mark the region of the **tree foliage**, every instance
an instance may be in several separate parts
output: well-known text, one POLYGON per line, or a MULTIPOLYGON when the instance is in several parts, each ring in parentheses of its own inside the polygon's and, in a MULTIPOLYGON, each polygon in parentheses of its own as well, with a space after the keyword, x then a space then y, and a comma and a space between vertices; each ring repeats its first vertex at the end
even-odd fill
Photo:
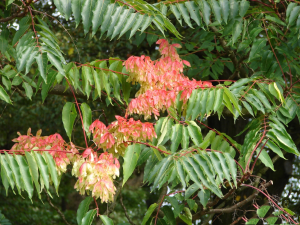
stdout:
MULTIPOLYGON (((78 224, 92 224, 95 217, 99 217, 103 224, 112 225, 115 221, 107 215, 114 211, 115 203, 119 200, 129 224, 134 224, 123 203, 121 190, 138 169, 143 171, 143 183, 161 194, 148 208, 139 224, 208 224, 216 213, 238 213, 239 217, 230 222, 236 223, 257 224, 262 221, 272 224, 283 221, 297 225, 296 214, 284 204, 271 196, 267 190, 274 182, 261 178, 268 169, 275 171, 274 163, 281 158, 299 156, 298 145, 288 127, 293 121, 300 120, 299 70, 300 5, 296 2, 271 1, 223 0, 168 1, 148 2, 141 0, 54 0, 52 4, 63 23, 44 12, 36 9, 37 4, 47 4, 52 1, 7 0, 2 4, 0 44, 1 64, 0 99, 7 104, 15 104, 13 94, 16 92, 33 102, 38 94, 43 102, 53 94, 72 96, 72 100, 65 101, 60 114, 65 133, 41 136, 41 129, 33 136, 30 128, 25 136, 19 133, 12 148, 0 150, 1 180, 7 194, 10 189, 24 198, 24 191, 31 200, 35 192, 42 201, 44 191, 49 200, 53 193, 52 188, 59 196, 59 186, 69 168, 77 181, 74 187, 81 195, 89 195, 79 204, 76 220, 78 224), (107 59, 92 57, 84 62, 80 61, 80 55, 86 49, 78 49, 79 62, 67 56, 61 46, 67 45, 57 37, 55 23, 63 26, 72 20, 77 31, 91 40, 95 39, 115 45, 120 38, 138 46, 146 43, 150 46, 156 43, 160 54, 135 56, 128 54, 124 60, 111 54, 107 59), (212 116, 219 120, 233 118, 231 126, 235 126, 236 121, 243 119, 248 122, 237 136, 243 136, 242 142, 208 124, 212 116), (81 123, 83 143, 77 144, 74 135, 77 119, 81 123), (237 203, 229 201, 238 193, 244 190, 251 194, 237 203), (103 203, 110 203, 111 207, 103 213, 98 199, 103 203), (97 120, 93 109, 104 111, 97 120), (113 106, 118 109, 112 113, 103 110, 113 106)), ((72 56, 76 42, 71 37, 73 49, 67 53, 72 56)))

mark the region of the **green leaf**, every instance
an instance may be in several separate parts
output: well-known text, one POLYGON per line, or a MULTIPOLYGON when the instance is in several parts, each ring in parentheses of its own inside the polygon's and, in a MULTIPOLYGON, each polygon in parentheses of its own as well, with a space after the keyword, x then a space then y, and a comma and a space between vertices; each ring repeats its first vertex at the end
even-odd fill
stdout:
POLYGON ((184 126, 182 128, 182 134, 181 145, 182 149, 185 149, 189 147, 189 137, 188 128, 184 126))
POLYGON ((121 103, 120 94, 120 84, 118 76, 114 73, 110 73, 110 74, 109 78, 111 83, 113 87, 113 93, 116 99, 117 98, 121 103))
POLYGON ((224 86, 224 91, 225 93, 228 97, 237 111, 238 111, 240 115, 242 114, 239 107, 238 100, 235 95, 233 95, 231 91, 230 91, 225 87, 224 86))
MULTIPOLYGON (((5 184, 7 188, 6 190, 8 189, 9 185, 10 185, 13 191, 14 194, 15 192, 14 193, 14 188, 15 182, 14 184, 13 174, 11 168, 10 169, 9 165, 6 160, 4 155, 0 154, 1 168, 1 177, 5 179, 6 183, 7 184, 5 184), (3 175, 2 173, 3 171, 3 175)), ((32 195, 31 196, 32 198, 32 195)))
POLYGON ((57 73, 55 71, 51 70, 48 75, 47 78, 47 83, 44 83, 43 81, 41 94, 42 96, 42 101, 44 102, 45 99, 48 93, 48 92, 50 89, 55 80, 57 73))
POLYGON ((0 84, 0 99, 1 99, 10 104, 12 104, 12 103, 9 96, 2 86, 0 84))
POLYGON ((92 25, 92 36, 94 36, 98 29, 101 24, 102 24, 104 16, 108 6, 109 3, 110 5, 110 1, 108 0, 103 0, 101 1, 97 1, 93 10, 92 25))
POLYGON ((283 95, 282 89, 277 86, 276 82, 272 82, 274 83, 269 84, 269 89, 270 93, 280 101, 283 103, 285 102, 283 95))
MULTIPOLYGON (((95 214, 96 216, 97 210, 95 209, 91 210, 89 210, 84 216, 82 219, 81 225, 91 225, 93 221, 95 214)), ((105 216, 101 215, 100 217, 103 222, 102 217, 103 217, 105 216)), ((109 224, 110 225, 109 223, 104 223, 105 225, 109 224)))
POLYGON ((34 190, 33 186, 32 179, 29 169, 29 168, 23 156, 19 155, 15 155, 15 158, 19 166, 21 174, 23 180, 24 188, 28 194, 28 196, 30 199, 31 201, 33 194, 33 190, 34 190))
POLYGON ((47 190, 49 190, 49 173, 47 164, 45 160, 41 154, 36 151, 33 152, 33 153, 35 157, 35 160, 37 164, 39 169, 40 177, 47 190))
POLYGON ((267 213, 271 207, 272 206, 267 205, 263 205, 265 206, 261 206, 258 210, 257 208, 257 214, 260 218, 264 218, 267 213))
POLYGON ((39 190, 40 192, 40 185, 38 180, 39 176, 37 164, 33 156, 32 157, 33 151, 31 154, 26 151, 25 150, 25 155, 27 159, 28 164, 30 171, 30 175, 31 173, 37 192, 39 197, 41 200, 41 196, 39 190))
MULTIPOLYGON (((9 183, 9 179, 7 175, 4 167, 2 163, 1 166, 1 180, 4 187, 6 191, 6 196, 8 196, 8 189, 10 184, 9 183)), ((1 160, 1 155, 0 158, 1 160)))
POLYGON ((243 25, 243 21, 242 19, 240 20, 236 20, 233 26, 234 28, 233 27, 232 40, 232 44, 233 46, 236 41, 238 37, 240 37, 241 32, 242 32, 243 25))
POLYGON ((183 3, 179 3, 179 5, 177 2, 176 7, 177 5, 178 10, 181 14, 184 20, 188 25, 189 27, 193 28, 192 24, 191 23, 189 14, 187 10, 187 9, 183 3))
POLYGON ((43 54, 38 54, 36 57, 36 61, 38 65, 38 68, 40 72, 41 77, 43 78, 46 84, 47 84, 47 67, 48 61, 47 54, 45 53, 41 53, 43 54))
POLYGON ((170 225, 176 225, 176 223, 175 216, 171 207, 166 205, 164 206, 160 209, 164 214, 166 216, 167 220, 170 225))
POLYGON ((293 8, 290 14, 289 20, 289 24, 287 25, 291 26, 298 17, 299 16, 300 6, 297 6, 293 8))
POLYGON ((89 196, 85 198, 79 205, 77 212, 77 219, 76 217, 78 225, 82 225, 82 220, 84 216, 87 212, 89 208, 89 206, 93 200, 94 199, 90 196, 89 196))
POLYGON ((207 26, 210 24, 211 9, 208 3, 204 0, 196 0, 198 5, 200 6, 201 11, 203 15, 203 19, 207 26))
POLYGON ((49 153, 45 152, 43 152, 43 157, 45 160, 47 164, 49 173, 51 175, 51 179, 53 183, 56 190, 57 196, 58 194, 58 188, 59 184, 57 172, 56 168, 56 164, 53 158, 49 153))
POLYGON ((62 66, 61 60, 56 56, 49 52, 47 52, 47 55, 49 60, 57 69, 63 76, 65 76, 65 72, 63 67, 62 66))
POLYGON ((182 166, 180 162, 179 161, 175 161, 175 168, 177 172, 178 178, 179 178, 184 189, 186 188, 185 177, 184 171, 182 166))
POLYGON ((246 225, 255 225, 260 221, 258 220, 260 219, 254 218, 251 219, 246 222, 246 225))
POLYGON ((144 217, 141 225, 145 225, 146 223, 149 219, 151 215, 157 206, 157 203, 153 203, 148 209, 144 217))
POLYGON ((186 123, 188 123, 188 131, 190 136, 192 140, 195 145, 199 146, 203 141, 201 130, 201 129, 194 121, 190 121, 186 123))
POLYGON ((265 19, 276 23, 283 26, 286 26, 286 24, 281 20, 277 17, 277 14, 276 17, 271 16, 267 14, 265 16, 265 19))
POLYGON ((292 216, 296 215, 295 214, 294 212, 287 208, 283 208, 286 212, 292 216))
POLYGON ((95 87, 98 94, 99 98, 101 98, 101 82, 99 74, 94 70, 93 71, 93 75, 95 83, 95 87))
POLYGON ((21 21, 24 20, 25 20, 29 21, 29 17, 24 17, 20 22, 19 30, 15 33, 12 43, 12 46, 14 46, 19 40, 28 29, 30 26, 30 24, 22 24, 21 26, 21 21))
MULTIPOLYGON (((275 171, 274 166, 272 160, 264 148, 260 153, 259 158, 263 163, 266 166, 270 168, 274 171, 275 171)), ((258 155, 260 150, 258 149, 257 149, 256 152, 258 155)))
POLYGON ((244 17, 247 11, 250 6, 250 2, 246 0, 242 0, 240 3, 239 14, 241 17, 244 17))
POLYGON ((161 134, 160 136, 156 130, 157 135, 159 135, 159 138, 157 142, 156 146, 160 145, 163 141, 165 136, 166 136, 168 130, 168 126, 167 126, 169 119, 169 117, 165 117, 164 119, 163 117, 163 121, 162 123, 160 132, 161 134))
POLYGON ((252 47, 250 53, 248 61, 249 62, 255 57, 257 53, 261 51, 262 49, 266 44, 266 39, 264 38, 260 38, 255 41, 254 42, 252 47))
POLYGON ((92 112, 88 104, 84 103, 82 103, 80 107, 82 112, 82 116, 84 129, 88 137, 90 137, 91 132, 90 134, 89 129, 89 128, 92 122, 92 112))
POLYGON ((177 148, 178 149, 180 142, 181 144, 183 133, 183 129, 182 125, 178 124, 174 124, 176 125, 172 126, 172 132, 170 140, 171 141, 171 145, 170 149, 172 152, 176 152, 177 148))
POLYGON ((274 216, 266 218, 264 219, 269 223, 267 224, 274 225, 278 219, 278 217, 272 217, 274 216))
POLYGON ((202 207, 206 208, 206 206, 210 197, 210 191, 206 189, 205 190, 201 190, 198 192, 198 196, 200 200, 200 203, 204 206, 202 207))
POLYGON ((215 0, 210 0, 212 10, 215 16, 215 18, 218 22, 219 23, 221 24, 222 21, 221 16, 221 9, 218 2, 215 0))
MULTIPOLYGON (((71 8, 72 6, 73 15, 75 19, 76 25, 76 29, 79 24, 81 20, 81 10, 82 0, 72 0, 71 3, 72 3, 71 8)), ((98 1, 101 2, 103 1, 98 1)))
POLYGON ((124 173, 123 184, 124 185, 128 179, 132 174, 137 164, 138 159, 140 155, 141 149, 141 148, 140 144, 132 144, 134 145, 129 145, 126 149, 124 157, 123 172, 124 173))
POLYGON ((26 95, 31 101, 32 99, 31 98, 33 94, 33 92, 32 88, 27 82, 23 82, 22 85, 22 86, 25 90, 26 95))
POLYGON ((86 1, 82 1, 82 9, 81 14, 83 23, 84 31, 85 36, 88 33, 92 23, 92 9, 94 9, 94 5, 95 1, 91 0, 84 0, 86 1))
MULTIPOLYGON (((23 189, 22 184, 22 179, 19 167, 16 160, 15 161, 14 157, 6 152, 5 151, 5 155, 8 165, 9 163, 10 170, 11 168, 13 178, 17 188, 19 195, 21 195, 21 190, 23 189)), ((5 172, 6 164, 7 163, 3 163, 4 168, 2 169, 4 173, 8 174, 8 170, 7 172, 5 172)), ((0 165, 1 163, 1 157, 0 159, 0 165)), ((3 182, 4 182, 3 178, 2 181, 3 182)))
POLYGON ((126 103, 127 105, 129 100, 131 89, 132 89, 132 85, 128 82, 127 81, 126 82, 127 78, 128 77, 124 76, 122 78, 122 91, 124 100, 126 103))
POLYGON ((93 70, 90 68, 92 67, 84 66, 82 68, 82 83, 83 89, 87 96, 87 98, 89 98, 91 90, 91 86, 93 83, 93 70))
POLYGON ((195 183, 191 185, 190 185, 186 191, 185 192, 185 198, 186 200, 192 196, 196 191, 200 189, 198 185, 195 183))
POLYGON ((192 19, 196 22, 198 26, 201 26, 201 17, 199 13, 199 8, 196 6, 194 1, 187 1, 184 3, 189 12, 192 19))
POLYGON ((62 112, 62 119, 64 126, 65 129, 68 136, 71 142, 71 137, 74 123, 77 116, 77 112, 74 103, 68 102, 64 105, 62 112))
POLYGON ((109 84, 107 75, 101 70, 99 76, 100 74, 101 86, 102 84, 102 89, 106 89, 105 90, 107 94, 107 96, 110 102, 111 102, 110 93, 111 91, 110 86, 109 84))
POLYGON ((280 156, 281 158, 286 159, 283 154, 279 147, 272 141, 270 140, 268 140, 267 144, 265 145, 271 149, 269 150, 271 150, 276 154, 280 156))
POLYGON ((221 105, 222 105, 223 97, 224 89, 222 88, 220 88, 216 90, 216 95, 214 103, 214 112, 217 112, 221 105))
POLYGON ((228 0, 220 0, 219 2, 220 4, 222 15, 225 23, 227 24, 227 22, 229 14, 229 4, 228 0))

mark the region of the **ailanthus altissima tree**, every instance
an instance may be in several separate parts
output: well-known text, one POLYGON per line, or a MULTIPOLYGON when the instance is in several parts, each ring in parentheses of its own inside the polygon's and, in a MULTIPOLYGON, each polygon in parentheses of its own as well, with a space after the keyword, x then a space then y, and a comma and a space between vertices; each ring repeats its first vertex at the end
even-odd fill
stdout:
POLYGON ((266 171, 275 173, 274 163, 282 159, 298 157, 299 153, 294 133, 288 127, 300 118, 299 78, 300 16, 300 4, 295 1, 200 0, 190 1, 169 1, 147 2, 140 0, 53 0, 57 15, 66 20, 73 21, 89 39, 110 40, 114 46, 119 38, 140 44, 147 41, 150 46, 155 43, 160 55, 156 58, 143 54, 136 56, 130 54, 122 59, 112 56, 107 59, 95 58, 85 63, 69 60, 60 46, 64 44, 54 32, 53 25, 61 23, 52 16, 35 8, 37 4, 49 4, 48 0, 6 0, 1 6, 0 63, 0 100, 10 105, 15 103, 12 95, 16 92, 33 101, 35 95, 41 95, 43 102, 49 94, 71 95, 74 100, 66 102, 62 109, 61 120, 68 140, 57 133, 42 137, 41 129, 34 135, 29 127, 26 135, 19 133, 12 148, 0 150, 1 181, 7 194, 9 190, 31 200, 36 193, 41 200, 44 194, 51 197, 51 188, 59 195, 59 187, 69 167, 76 180, 75 188, 82 196, 87 196, 78 207, 77 224, 92 224, 96 216, 106 225, 115 224, 107 213, 114 210, 115 203, 120 200, 129 224, 134 224, 122 201, 121 190, 137 169, 142 171, 144 185, 149 185, 152 191, 160 191, 160 196, 149 207, 138 224, 211 224, 222 214, 229 214, 231 224, 289 223, 298 224, 297 214, 281 201, 267 191, 278 183, 266 177, 266 171), (112 121, 108 121, 105 115, 95 118, 87 100, 107 106, 111 105, 121 108, 112 121), (227 126, 235 127, 237 121, 245 121, 243 128, 236 136, 221 131, 217 123, 227 120, 227 126), (79 147, 73 137, 76 120, 80 121, 85 145, 79 147), (111 204, 111 208, 106 213, 99 210, 99 204, 111 204), (247 193, 241 200, 241 193, 247 193), (211 118, 218 122, 211 123, 211 118))

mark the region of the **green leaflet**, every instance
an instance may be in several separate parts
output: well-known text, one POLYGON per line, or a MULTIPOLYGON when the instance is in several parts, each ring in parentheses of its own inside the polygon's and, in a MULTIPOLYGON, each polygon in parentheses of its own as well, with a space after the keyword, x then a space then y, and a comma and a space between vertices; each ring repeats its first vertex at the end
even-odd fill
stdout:
POLYGON ((141 225, 145 225, 146 223, 149 219, 151 215, 157 206, 157 203, 153 203, 148 209, 144 217, 141 225))
MULTIPOLYGON (((19 195, 21 195, 22 185, 23 182, 22 179, 19 167, 16 160, 15 161, 14 157, 6 152, 5 151, 5 155, 7 162, 3 164, 3 173, 9 174, 9 169, 8 171, 7 164, 8 164, 11 170, 13 179, 18 191, 19 195)), ((0 162, 1 164, 1 160, 0 158, 0 162)), ((2 180, 3 182, 3 177, 2 180)), ((8 175, 7 177, 9 177, 8 175)))
POLYGON ((41 183, 42 183, 42 181, 45 186, 47 191, 49 190, 49 175, 48 168, 47 164, 45 160, 41 154, 35 151, 33 151, 34 157, 39 169, 41 183))
POLYGON ((188 127, 188 131, 191 138, 193 142, 196 146, 199 146, 203 141, 201 130, 201 128, 193 121, 189 121, 188 123, 187 121, 188 127))
POLYGON ((94 36, 98 29, 101 24, 102 24, 105 13, 106 10, 108 5, 110 2, 110 0, 104 0, 100 1, 97 1, 93 10, 92 25, 92 36, 94 36))
MULTIPOLYGON (((1 178, 6 181, 5 183, 6 193, 9 186, 10 185, 14 193, 14 185, 15 185, 13 177, 13 172, 9 166, 10 165, 6 162, 5 155, 0 154, 1 168, 1 178)), ((32 198, 32 195, 31 196, 32 198)))
POLYGON ((170 140, 171 142, 171 146, 170 148, 172 152, 176 152, 177 148, 178 149, 180 142, 181 144, 183 133, 183 126, 179 124, 174 124, 176 125, 172 126, 172 132, 170 140))
POLYGON ((220 88, 216 90, 216 95, 214 103, 214 107, 213 111, 216 112, 217 112, 221 105, 222 105, 223 97, 224 89, 222 88, 220 88))
POLYGON ((27 160, 30 171, 30 173, 32 176, 32 178, 34 182, 39 198, 41 199, 40 190, 40 185, 38 180, 39 176, 38 169, 36 162, 33 156, 32 157, 32 152, 31 154, 26 151, 25 150, 25 155, 27 160))
POLYGON ((81 225, 82 224, 82 220, 87 212, 89 208, 89 206, 93 200, 94 199, 90 196, 88 197, 87 197, 80 203, 78 208, 77 211, 77 221, 78 225, 81 225))
POLYGON ((34 190, 33 186, 32 179, 29 169, 28 165, 25 160, 23 156, 19 155, 15 155, 15 158, 19 166, 21 174, 23 180, 24 188, 27 192, 29 197, 31 201, 31 199, 33 195, 33 190, 34 190))
POLYGON ((187 1, 184 3, 190 14, 190 17, 196 22, 198 26, 201 26, 201 16, 199 12, 199 8, 196 5, 194 1, 187 1))
POLYGON ((56 171, 56 166, 55 162, 53 158, 49 153, 45 152, 42 153, 43 157, 45 160, 48 166, 48 170, 50 175, 51 175, 51 179, 53 183, 56 190, 57 196, 58 194, 58 188, 59 184, 57 170, 56 171))
POLYGON ((227 22, 229 14, 230 8, 229 9, 229 4, 228 0, 221 0, 219 1, 220 5, 222 14, 224 22, 227 24, 227 22))
POLYGON ((190 14, 189 16, 188 12, 187 8, 186 8, 184 3, 176 3, 176 5, 178 9, 178 10, 181 14, 184 20, 188 25, 188 27, 189 25, 192 29, 193 27, 190 20, 190 14))
POLYGON ((94 7, 95 1, 93 0, 84 0, 86 1, 82 1, 82 9, 81 14, 83 23, 84 31, 85 36, 88 33, 92 23, 92 9, 94 9, 94 7))
POLYGON ((84 103, 82 103, 80 107, 82 112, 82 116, 84 129, 88 137, 90 137, 91 132, 90 134, 89 129, 89 128, 92 122, 92 112, 88 104, 84 103))
POLYGON ((75 104, 70 102, 67 102, 64 106, 62 112, 62 119, 64 126, 65 129, 68 136, 71 142, 71 136, 73 128, 74 123, 77 116, 77 112, 75 108, 75 104))
POLYGON ((12 103, 9 96, 2 86, 0 84, 0 99, 1 99, 8 103, 12 104, 12 103))
POLYGON ((206 206, 210 197, 210 191, 206 189, 207 190, 202 191, 204 190, 202 190, 198 192, 198 196, 200 200, 200 201, 204 208, 206 208, 206 206))
MULTIPOLYGON (((93 221, 95 214, 96 216, 97 210, 95 209, 91 209, 93 210, 89 210, 82 219, 81 225, 91 225, 93 221)), ((105 223, 103 224, 108 225, 113 224, 111 223, 107 223, 106 219, 105 221, 104 219, 105 223)), ((107 217, 102 215, 100 217, 103 222, 102 216, 103 217, 107 217)))
POLYGON ((267 40, 263 38, 259 38, 261 39, 258 39, 254 42, 252 47, 250 53, 248 61, 249 62, 254 58, 259 51, 261 51, 261 50, 266 44, 266 42, 267 40))
POLYGON ((270 157, 264 148, 261 152, 260 151, 260 150, 259 147, 256 151, 257 154, 259 154, 259 151, 260 152, 259 159, 261 160, 264 165, 270 168, 274 171, 275 171, 274 168, 274 166, 270 157))
POLYGON ((126 149, 124 157, 123 172, 124 173, 123 184, 124 185, 133 172, 137 164, 139 156, 140 156, 141 148, 140 144, 132 144, 134 145, 129 145, 126 149))

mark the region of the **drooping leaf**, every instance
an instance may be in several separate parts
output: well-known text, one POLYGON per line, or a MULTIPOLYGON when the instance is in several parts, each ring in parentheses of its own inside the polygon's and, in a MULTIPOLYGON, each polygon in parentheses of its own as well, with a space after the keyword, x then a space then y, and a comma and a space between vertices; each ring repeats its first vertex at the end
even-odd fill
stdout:
MULTIPOLYGON (((97 210, 95 209, 91 210, 89 210, 84 216, 82 219, 81 225, 91 225, 93 221, 95 214, 96 216, 97 210)), ((101 220, 102 220, 103 215, 100 216, 101 220)), ((105 225, 109 224, 110 225, 109 223, 104 223, 105 225)))
POLYGON ((64 126, 65 129, 68 136, 71 142, 71 137, 74 123, 77 116, 77 111, 76 111, 74 103, 68 102, 64 105, 62 113, 62 119, 64 126))
POLYGON ((124 173, 123 184, 124 185, 133 172, 137 164, 138 159, 140 155, 141 149, 141 148, 140 144, 132 144, 134 145, 129 145, 126 149, 124 157, 123 172, 124 173))
POLYGON ((157 206, 157 203, 153 203, 148 209, 145 215, 141 224, 141 225, 145 225, 146 223, 149 219, 151 215, 157 206))
POLYGON ((85 198, 79 205, 77 212, 77 221, 78 225, 82 225, 82 220, 87 212, 89 208, 89 206, 93 200, 94 199, 90 196, 89 196, 85 198))
POLYGON ((80 107, 82 112, 83 126, 85 127, 83 127, 88 137, 90 137, 91 132, 90 134, 89 129, 89 128, 92 122, 92 112, 88 104, 84 103, 82 103, 80 107))

